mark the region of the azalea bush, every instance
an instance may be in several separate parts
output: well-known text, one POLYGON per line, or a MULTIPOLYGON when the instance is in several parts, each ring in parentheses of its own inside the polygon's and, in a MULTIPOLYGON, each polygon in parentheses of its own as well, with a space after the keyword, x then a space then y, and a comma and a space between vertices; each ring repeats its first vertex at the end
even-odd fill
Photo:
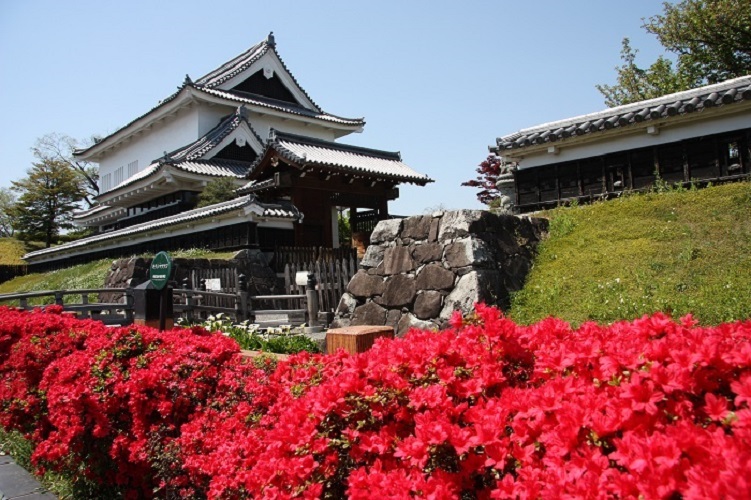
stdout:
POLYGON ((78 320, 64 314, 60 306, 51 306, 45 311, 24 312, 0 308, 0 422, 6 430, 24 432, 34 443, 32 462, 41 467, 68 474, 72 479, 114 486, 133 496, 150 496, 159 489, 161 472, 172 466, 172 441, 197 407, 209 402, 227 366, 240 362, 237 343, 226 337, 197 327, 191 330, 178 329, 163 332, 147 327, 108 328, 99 322, 78 320))
POLYGON ((357 498, 552 498, 567 497, 674 498, 749 498, 751 487, 751 321, 735 322, 708 328, 697 326, 690 315, 677 322, 661 313, 604 327, 589 322, 574 330, 560 320, 548 319, 531 326, 518 326, 492 308, 478 305, 473 315, 453 317, 452 328, 439 332, 413 330, 403 339, 379 340, 371 350, 361 355, 300 353, 285 361, 242 359, 233 340, 198 329, 190 334, 141 329, 96 330, 95 326, 51 314, 6 312, 0 331, 0 370, 18 389, 0 395, 3 427, 21 426, 22 401, 34 395, 34 424, 23 428, 34 442, 36 463, 59 470, 83 470, 93 480, 116 485, 128 496, 236 498, 260 497, 357 498), (6 365, 23 351, 42 356, 25 336, 71 336, 70 344, 38 367, 39 378, 15 374, 6 365), (32 325, 72 322, 40 333, 32 325), (20 323, 30 326, 19 334, 20 323))

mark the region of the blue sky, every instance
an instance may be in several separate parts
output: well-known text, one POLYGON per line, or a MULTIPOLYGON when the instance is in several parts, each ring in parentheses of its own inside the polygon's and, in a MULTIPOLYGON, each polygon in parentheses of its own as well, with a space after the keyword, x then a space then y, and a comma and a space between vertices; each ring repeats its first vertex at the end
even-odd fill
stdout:
POLYGON ((473 189, 459 186, 475 175, 475 166, 487 156, 487 147, 499 136, 545 122, 600 110, 606 107, 595 83, 614 83, 622 37, 630 37, 639 54, 636 62, 646 66, 662 53, 658 42, 641 28, 642 19, 661 12, 661 3, 653 0, 489 1, 297 1, 275 0, 176 1, 0 0, 0 187, 24 176, 33 159, 29 149, 37 138, 53 131, 80 139, 111 133, 174 92, 188 74, 195 79, 265 38, 270 30, 275 34, 278 52, 308 94, 327 112, 347 117, 366 117, 365 133, 348 135, 341 142, 401 152, 405 163, 437 180, 425 188, 402 186, 400 199, 390 205, 392 214, 420 214, 432 208, 480 208, 473 189))

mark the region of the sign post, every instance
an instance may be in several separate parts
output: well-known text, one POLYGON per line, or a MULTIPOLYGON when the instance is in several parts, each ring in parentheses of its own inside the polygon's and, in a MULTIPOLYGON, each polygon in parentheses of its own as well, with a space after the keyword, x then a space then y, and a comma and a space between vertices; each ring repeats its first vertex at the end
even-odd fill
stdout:
POLYGON ((168 292, 167 285, 172 274, 173 266, 172 259, 167 253, 162 251, 156 254, 150 265, 149 276, 152 286, 156 289, 160 291, 159 324, 159 330, 164 332, 166 324, 166 316, 168 292))

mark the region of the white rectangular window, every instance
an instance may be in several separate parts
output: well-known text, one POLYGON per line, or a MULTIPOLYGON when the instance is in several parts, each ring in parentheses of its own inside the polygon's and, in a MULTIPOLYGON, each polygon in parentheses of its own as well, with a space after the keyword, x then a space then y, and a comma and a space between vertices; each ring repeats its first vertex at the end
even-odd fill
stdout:
POLYGON ((122 166, 120 167, 119 167, 115 170, 113 178, 114 186, 118 186, 119 184, 123 182, 124 171, 124 167, 122 166))
POLYGON ((138 160, 131 162, 128 165, 128 173, 127 171, 128 178, 132 177, 134 175, 138 172, 138 160))
POLYGON ((101 192, 105 192, 111 189, 111 173, 110 175, 109 173, 101 177, 101 192))

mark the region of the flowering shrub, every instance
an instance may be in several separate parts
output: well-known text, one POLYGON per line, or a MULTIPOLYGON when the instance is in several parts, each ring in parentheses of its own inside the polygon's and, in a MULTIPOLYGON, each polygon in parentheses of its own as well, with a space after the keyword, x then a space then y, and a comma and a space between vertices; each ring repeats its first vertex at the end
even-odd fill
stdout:
POLYGON ((241 389, 252 394, 227 407, 206 409, 185 426, 178 441, 185 456, 185 471, 213 497, 377 497, 490 498, 626 497, 748 498, 751 488, 751 321, 698 329, 688 316, 679 324, 660 314, 606 327, 588 324, 573 332, 564 322, 551 319, 530 327, 520 327, 501 317, 496 310, 478 305, 475 317, 454 320, 455 328, 437 333, 413 331, 401 340, 379 341, 371 351, 357 356, 305 356, 292 358, 260 384, 256 374, 241 389))
POLYGON ((131 495, 151 495, 161 476, 168 476, 173 463, 171 442, 197 406, 210 401, 217 384, 226 371, 224 367, 240 362, 237 345, 232 339, 197 328, 191 330, 179 329, 163 332, 147 327, 108 328, 97 322, 76 320, 60 313, 62 309, 51 307, 45 312, 28 313, 2 309, 3 322, 0 331, 0 373, 4 375, 0 397, 2 424, 7 429, 17 428, 29 432, 23 422, 38 422, 30 435, 36 447, 31 459, 36 463, 76 477, 81 470, 86 478, 98 483, 118 486, 131 495))
MULTIPOLYGON (((43 369, 38 385, 12 394, 43 394, 37 406, 49 424, 35 435, 35 460, 61 470, 85 464, 87 473, 101 483, 121 485, 126 494, 218 498, 340 497, 363 498, 394 497, 472 498, 626 497, 749 498, 751 487, 751 321, 701 328, 688 316, 677 322, 661 314, 605 327, 589 323, 576 330, 553 318, 529 327, 519 327, 492 308, 478 305, 474 316, 453 318, 453 327, 441 332, 412 331, 403 339, 377 341, 373 349, 357 356, 299 354, 279 363, 265 358, 243 362, 232 340, 200 330, 159 333, 149 328, 107 330, 71 325, 64 327, 88 332, 43 369)), ((0 370, 9 375, 6 365, 33 329, 23 335, 4 323, 0 340, 0 370)), ((64 321, 42 317, 55 315, 18 313, 29 323, 64 321)), ((1 398, 3 420, 23 405, 10 406, 1 398)))

